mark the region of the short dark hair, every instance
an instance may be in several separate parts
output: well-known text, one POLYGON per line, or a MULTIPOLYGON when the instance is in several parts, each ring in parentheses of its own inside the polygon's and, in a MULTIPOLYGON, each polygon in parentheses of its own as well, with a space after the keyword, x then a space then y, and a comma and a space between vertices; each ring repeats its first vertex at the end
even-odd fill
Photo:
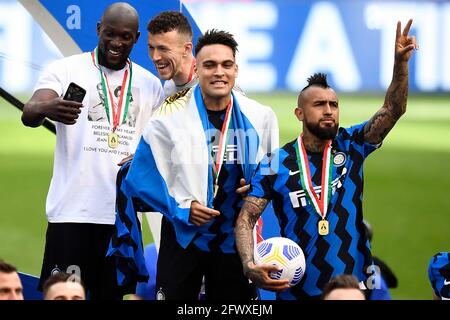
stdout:
POLYGON ((42 289, 44 298, 46 296, 51 286, 52 286, 57 283, 70 281, 73 282, 78 282, 83 288, 85 291, 85 287, 81 279, 81 278, 76 275, 63 272, 59 272, 52 274, 44 283, 42 289))
POLYGON ((206 31, 204 35, 199 38, 195 47, 195 55, 197 56, 199 52, 204 46, 216 44, 221 44, 232 48, 234 58, 237 51, 237 47, 238 45, 233 35, 228 32, 220 30, 215 29, 211 29, 206 31))
POLYGON ((17 268, 14 266, 4 261, 5 260, 0 259, 0 272, 5 273, 10 273, 17 272, 17 268))
POLYGON ((325 285, 321 296, 322 300, 332 291, 336 289, 356 289, 361 290, 359 286, 359 282, 357 278, 353 275, 347 274, 343 274, 335 277, 331 280, 325 285))
POLYGON ((323 73, 315 73, 307 79, 308 84, 300 91, 302 92, 308 88, 312 86, 318 86, 325 89, 330 88, 330 87, 327 81, 327 75, 323 73))
POLYGON ((159 34, 168 32, 176 30, 181 34, 188 35, 192 39, 193 34, 191 26, 186 16, 179 12, 175 11, 164 11, 151 19, 147 25, 147 29, 150 34, 159 34))

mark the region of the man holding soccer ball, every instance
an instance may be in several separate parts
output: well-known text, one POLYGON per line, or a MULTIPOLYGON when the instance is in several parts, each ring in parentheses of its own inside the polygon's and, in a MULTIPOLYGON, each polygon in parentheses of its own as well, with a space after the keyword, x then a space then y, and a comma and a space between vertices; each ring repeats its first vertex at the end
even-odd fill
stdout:
POLYGON ((308 79, 308 85, 300 92, 295 115, 303 124, 303 132, 294 140, 263 159, 251 182, 252 189, 243 206, 235 227, 236 243, 243 264, 244 274, 261 288, 278 292, 277 299, 298 299, 319 298, 326 283, 334 277, 343 274, 353 274, 370 289, 367 281, 373 274, 373 265, 369 242, 364 231, 362 210, 363 168, 364 159, 373 151, 380 147, 387 134, 406 110, 408 90, 408 62, 414 50, 418 48, 415 37, 408 35, 412 23, 410 19, 405 28, 401 31, 401 22, 397 24, 395 47, 395 58, 392 81, 386 93, 384 104, 369 121, 347 128, 339 128, 339 102, 335 92, 328 84, 324 74, 315 74, 308 79), (298 243, 304 252, 306 259, 306 273, 298 285, 291 287, 286 279, 275 280, 269 276, 269 272, 280 270, 276 265, 263 264, 257 265, 254 260, 254 243, 252 235, 253 226, 271 199, 281 228, 281 235, 298 243))

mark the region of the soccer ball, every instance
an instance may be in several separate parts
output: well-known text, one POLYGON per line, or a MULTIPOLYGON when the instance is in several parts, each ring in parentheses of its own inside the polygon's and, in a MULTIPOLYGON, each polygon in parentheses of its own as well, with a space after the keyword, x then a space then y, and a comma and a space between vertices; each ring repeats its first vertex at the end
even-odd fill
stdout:
POLYGON ((258 243, 256 252, 254 253, 255 263, 258 264, 272 264, 283 268, 277 272, 270 272, 269 276, 273 279, 288 279, 291 286, 298 284, 304 275, 306 266, 304 254, 299 245, 290 239, 282 237, 273 237, 258 243))

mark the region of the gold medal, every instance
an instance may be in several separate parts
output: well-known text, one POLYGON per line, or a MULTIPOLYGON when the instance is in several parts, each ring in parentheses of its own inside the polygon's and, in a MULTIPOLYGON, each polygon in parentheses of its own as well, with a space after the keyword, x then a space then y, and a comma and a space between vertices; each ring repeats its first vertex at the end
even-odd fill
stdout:
POLYGON ((108 146, 113 149, 117 148, 118 146, 118 135, 114 132, 110 132, 108 136, 108 146))
POLYGON ((111 132, 108 136, 108 146, 113 149, 117 148, 119 144, 119 137, 114 131, 125 121, 130 101, 132 84, 132 64, 130 59, 127 59, 128 68, 125 69, 123 77, 122 84, 118 101, 118 105, 115 104, 108 82, 107 75, 98 62, 98 48, 94 48, 96 49, 91 53, 93 64, 99 70, 101 79, 102 89, 104 93, 104 103, 108 121, 111 126, 111 132))
POLYGON ((214 184, 214 199, 216 197, 218 192, 219 186, 216 184, 214 184))
POLYGON ((326 220, 320 220, 318 224, 318 229, 319 235, 325 236, 326 235, 329 233, 329 222, 326 220))
POLYGON ((331 145, 333 141, 329 140, 323 151, 322 170, 322 176, 320 189, 321 189, 320 195, 315 191, 310 174, 308 156, 303 141, 303 133, 297 140, 297 142, 294 146, 296 151, 297 161, 300 174, 300 182, 314 211, 322 218, 318 223, 318 231, 319 235, 324 236, 329 234, 329 222, 325 219, 330 201, 332 181, 332 170, 331 170, 333 162, 332 149, 331 145))

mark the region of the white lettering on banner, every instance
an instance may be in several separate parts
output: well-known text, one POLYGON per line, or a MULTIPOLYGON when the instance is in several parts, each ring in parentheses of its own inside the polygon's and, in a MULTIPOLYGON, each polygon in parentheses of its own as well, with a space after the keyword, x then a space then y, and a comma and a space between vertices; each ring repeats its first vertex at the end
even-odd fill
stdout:
MULTIPOLYGON (((349 39, 361 41, 358 37, 365 30, 346 30, 339 12, 339 2, 315 2, 311 7, 304 29, 299 39, 290 39, 290 33, 282 34, 286 41, 299 41, 286 76, 286 88, 296 91, 306 83, 306 78, 315 71, 322 70, 332 75, 336 88, 343 91, 355 91, 361 89, 375 89, 364 83, 371 77, 378 77, 380 89, 385 90, 391 82, 393 59, 393 45, 395 37, 396 22, 400 19, 405 24, 410 17, 414 18, 413 31, 417 36, 420 47, 419 52, 414 58, 414 76, 410 83, 421 91, 450 90, 450 41, 450 4, 433 1, 424 2, 414 1, 367 2, 364 11, 367 26, 369 30, 380 30, 380 47, 373 47, 374 55, 379 56, 379 75, 373 66, 374 74, 361 75, 355 59, 349 39)), ((276 48, 259 44, 259 42, 273 44, 269 34, 253 30, 259 26, 269 30, 275 28, 278 20, 282 19, 283 12, 278 12, 278 7, 269 2, 255 2, 242 4, 202 3, 189 4, 189 8, 194 8, 193 13, 202 30, 219 26, 236 34, 245 34, 241 40, 237 36, 241 49, 241 57, 243 61, 239 82, 245 90, 266 91, 272 89, 276 82, 276 65, 267 63, 245 63, 254 59, 268 58, 276 48), (239 17, 231 26, 228 17, 239 17), (271 15, 277 17, 269 23, 265 20, 271 15), (258 39, 261 34, 269 40, 258 39), (267 69, 275 71, 263 71, 267 69)), ((284 77, 283 73, 277 76, 284 77)))
POLYGON ((450 38, 450 3, 446 3, 443 7, 441 11, 442 17, 442 39, 447 39, 439 43, 443 46, 440 56, 440 60, 439 63, 442 64, 441 72, 442 78, 442 89, 448 91, 450 90, 450 41, 448 41, 450 38))
POLYGON ((31 62, 31 17, 21 6, 13 2, 8 2, 4 3, 0 3, 0 30, 0 52, 3 57, 0 56, 0 68, 1 72, 0 77, 0 82, 7 85, 7 90, 18 91, 24 91, 29 89, 30 84, 31 70, 27 63, 31 62))
MULTIPOLYGON (((350 16, 364 16, 368 30, 363 26, 355 30, 348 27, 342 17, 342 1, 330 1, 312 2, 311 6, 292 1, 293 6, 286 10, 301 10, 308 8, 304 29, 291 32, 293 28, 301 28, 294 24, 288 27, 281 23, 290 12, 280 11, 286 8, 274 0, 268 1, 189 1, 186 5, 202 31, 212 28, 227 30, 234 34, 239 44, 238 62, 239 66, 238 84, 246 91, 270 91, 276 89, 298 90, 304 85, 307 77, 316 70, 329 73, 335 87, 340 91, 375 90, 385 90, 392 79, 393 49, 396 21, 400 19, 404 25, 411 16, 414 20, 412 31, 417 37, 420 47, 410 63, 411 69, 410 86, 421 91, 443 90, 450 91, 450 13, 450 1, 362 1, 362 6, 356 6, 350 16), (360 57, 361 52, 354 52, 352 46, 354 42, 362 43, 369 31, 379 36, 380 42, 369 43, 371 59, 379 59, 379 63, 367 69, 371 72, 363 73, 358 67, 355 57, 360 57), (289 60, 278 65, 280 55, 289 60), (275 38, 283 40, 275 48, 275 38), (283 43, 289 43, 288 49, 284 47, 283 43)), ((5 89, 13 93, 31 91, 38 76, 49 62, 62 56, 48 37, 19 2, 0 0, 0 83, 5 89)), ((74 5, 69 3, 64 7, 65 13, 60 23, 69 30, 79 30, 82 23, 86 23, 87 16, 81 16, 81 5, 74 5)), ((146 55, 146 52, 135 51, 135 55, 146 55)))
POLYGON ((226 30, 234 35, 239 45, 238 63, 239 65, 239 75, 237 82, 245 91, 269 91, 274 89, 276 85, 277 75, 276 66, 262 61, 271 57, 274 51, 273 40, 271 36, 263 31, 273 29, 277 23, 278 19, 278 10, 274 3, 268 2, 242 3, 229 3, 218 6, 218 3, 210 3, 190 4, 189 7, 191 13, 201 30, 205 31, 212 28, 226 30), (252 62, 255 60, 259 62, 252 62))
POLYGON ((381 289, 381 271, 378 265, 367 266, 366 272, 369 276, 367 277, 365 286, 366 288, 371 290, 376 289, 381 289))
POLYGON ((70 5, 69 7, 68 5, 66 12, 69 16, 66 21, 66 25, 69 30, 77 29, 81 29, 81 11, 79 6, 75 5, 70 5))
POLYGON ((296 50, 286 78, 286 86, 292 90, 297 91, 306 85, 306 79, 315 72, 321 71, 330 74, 334 80, 335 86, 338 90, 349 91, 354 91, 360 89, 361 85, 361 80, 357 66, 353 54, 349 40, 346 34, 343 22, 336 4, 331 2, 318 2, 312 6, 296 50))
MULTIPOLYGON (((392 67, 394 58, 393 49, 393 45, 395 42, 396 21, 400 20, 403 27, 412 16, 414 20, 412 30, 416 35, 420 48, 420 54, 415 55, 415 83, 420 90, 427 91, 437 90, 439 86, 439 73, 438 66, 441 53, 439 48, 440 24, 439 6, 435 3, 405 2, 383 3, 376 2, 368 4, 365 11, 366 23, 369 29, 381 29, 380 58, 380 85, 383 89, 388 87, 392 78, 392 67)), ((444 14, 441 19, 445 21, 444 14)), ((442 41, 443 44, 448 41, 442 41)))

